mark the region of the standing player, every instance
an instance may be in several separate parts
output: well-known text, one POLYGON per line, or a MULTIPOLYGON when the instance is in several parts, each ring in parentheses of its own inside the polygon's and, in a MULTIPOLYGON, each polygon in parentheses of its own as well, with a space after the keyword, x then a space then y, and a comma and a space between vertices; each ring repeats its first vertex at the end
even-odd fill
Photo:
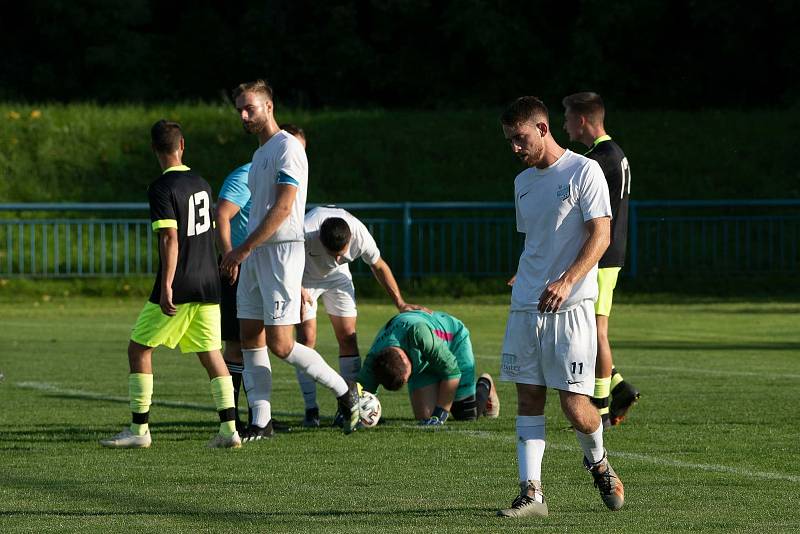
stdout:
POLYGON ((151 129, 152 147, 164 173, 147 188, 153 229, 159 232, 159 269, 149 301, 145 305, 133 329, 128 349, 130 370, 129 389, 132 424, 114 437, 100 441, 103 446, 117 448, 146 448, 152 444, 148 423, 153 388, 152 349, 162 344, 173 348, 178 344, 183 353, 196 352, 210 379, 212 395, 221 421, 219 433, 209 442, 209 447, 240 448, 241 440, 235 429, 233 389, 232 382, 221 355, 219 296, 220 286, 214 250, 212 196, 209 184, 181 162, 185 144, 179 124, 160 120, 151 129))
POLYGON ((247 132, 257 135, 260 146, 254 154, 248 180, 252 203, 248 225, 248 238, 224 256, 220 267, 232 280, 239 276, 237 303, 244 363, 243 379, 252 415, 252 423, 244 433, 244 442, 273 436, 271 409, 272 376, 268 350, 332 390, 337 398, 339 408, 345 416, 344 433, 352 432, 358 422, 358 392, 356 383, 349 384, 331 368, 316 351, 294 341, 293 328, 300 322, 301 284, 304 265, 304 241, 303 222, 307 189, 308 165, 305 150, 295 137, 279 128, 275 120, 272 89, 262 80, 239 85, 234 92, 235 104, 247 132))
POLYGON ((628 214, 628 203, 630 191, 630 167, 624 153, 605 131, 604 124, 605 107, 600 96, 592 92, 582 92, 565 97, 562 101, 565 111, 564 128, 569 135, 570 140, 582 143, 590 148, 585 156, 598 162, 603 172, 609 188, 612 213, 611 228, 611 244, 599 262, 598 277, 598 298, 595 304, 595 314, 597 329, 597 356, 595 389, 592 401, 599 409, 605 427, 621 424, 627 412, 638 400, 640 393, 633 385, 625 381, 613 365, 612 353, 608 337, 608 327, 613 295, 619 273, 624 264, 627 236, 628 214), (609 415, 609 393, 612 397, 609 415))
MULTIPOLYGON (((219 250, 223 256, 244 242, 247 236, 247 226, 250 209, 250 191, 247 184, 249 171, 252 163, 248 163, 237 168, 227 176, 220 191, 216 208, 217 240, 219 250)), ((224 357, 226 365, 232 377, 234 390, 234 399, 236 406, 236 425, 238 430, 244 431, 245 425, 240 422, 238 415, 238 400, 242 377, 243 366, 236 301, 236 293, 238 286, 238 279, 223 278, 222 282, 221 303, 222 331, 222 340, 225 341, 224 357)), ((306 138, 303 129, 291 124, 281 124, 279 128, 292 134, 306 147, 306 138)), ((278 423, 273 421, 274 430, 289 430, 278 423)))
POLYGON ((394 316, 378 333, 366 357, 358 378, 364 389, 374 393, 380 385, 391 391, 397 390, 407 383, 414 416, 423 425, 442 426, 452 413, 454 420, 475 420, 478 416, 497 417, 499 413, 499 401, 490 375, 485 373, 475 382, 475 364, 469 331, 460 320, 443 312, 409 311, 394 316))
POLYGON ((558 390, 562 410, 572 425, 584 455, 584 465, 590 472, 606 506, 615 511, 624 503, 623 485, 609 464, 603 442, 603 427, 598 412, 589 399, 593 391, 596 341, 593 301, 597 298, 597 263, 609 244, 611 211, 606 184, 598 163, 558 146, 551 134, 546 106, 538 98, 527 96, 516 99, 501 116, 503 132, 513 151, 528 168, 516 177, 514 187, 517 229, 526 236, 517 271, 502 353, 501 379, 516 383, 518 400, 517 435, 520 493, 509 508, 500 510, 497 514, 504 517, 547 516, 548 512, 541 485, 541 466, 545 445, 545 406, 547 386, 558 390))
MULTIPOLYGON (((303 276, 303 292, 304 298, 301 322, 297 330, 297 338, 299 342, 311 348, 315 347, 317 330, 316 314, 318 298, 322 298, 332 324, 339 347, 339 363, 340 373, 345 380, 356 381, 361 365, 356 333, 356 315, 355 290, 348 264, 360 258, 370 267, 374 276, 400 312, 419 309, 430 311, 423 307, 405 302, 389 265, 382 259, 375 241, 364 224, 344 209, 332 207, 317 207, 306 214, 304 223, 305 239, 305 268, 303 276)), ((319 409, 316 403, 316 384, 302 372, 298 370, 297 375, 301 386, 306 410, 304 426, 309 427, 319 426, 319 409)))

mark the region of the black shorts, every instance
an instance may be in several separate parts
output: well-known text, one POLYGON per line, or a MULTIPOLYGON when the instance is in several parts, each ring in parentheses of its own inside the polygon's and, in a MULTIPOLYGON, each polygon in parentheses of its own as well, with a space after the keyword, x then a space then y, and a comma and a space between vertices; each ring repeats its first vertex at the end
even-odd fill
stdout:
POLYGON ((239 322, 237 316, 237 302, 236 298, 238 283, 238 277, 234 284, 230 286, 228 278, 221 277, 221 301, 220 305, 221 313, 221 335, 223 341, 240 341, 240 337, 239 322))

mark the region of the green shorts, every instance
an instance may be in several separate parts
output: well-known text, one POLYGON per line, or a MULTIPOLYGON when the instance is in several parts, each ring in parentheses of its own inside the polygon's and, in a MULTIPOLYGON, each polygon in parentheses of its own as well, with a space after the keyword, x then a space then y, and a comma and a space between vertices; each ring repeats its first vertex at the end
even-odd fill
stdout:
POLYGON ((621 267, 611 267, 609 268, 602 268, 598 269, 598 297, 595 303, 595 315, 609 316, 612 307, 613 293, 621 267))
MULTIPOLYGON (((468 329, 464 328, 452 345, 450 349, 456 359, 459 368, 461 372, 461 376, 455 396, 454 400, 461 400, 469 397, 475 395, 475 362, 468 329)), ((442 381, 441 377, 430 371, 426 371, 412 376, 408 383, 409 395, 413 391, 442 381)))
POLYGON ((221 332, 220 309, 218 304, 185 303, 176 306, 177 312, 175 316, 168 316, 163 314, 159 305, 148 301, 140 313, 129 339, 139 344, 149 347, 155 347, 162 345, 172 348, 179 346, 182 353, 197 352, 206 352, 220 349, 222 345, 221 338, 221 332))

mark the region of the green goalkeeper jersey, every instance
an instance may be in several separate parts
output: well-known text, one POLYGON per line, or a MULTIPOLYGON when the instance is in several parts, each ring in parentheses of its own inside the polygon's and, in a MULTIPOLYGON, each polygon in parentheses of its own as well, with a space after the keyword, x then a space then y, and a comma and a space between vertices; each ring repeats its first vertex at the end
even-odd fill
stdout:
POLYGON ((412 378, 423 373, 433 373, 444 380, 462 377, 457 354, 462 351, 455 350, 469 333, 461 321, 443 312, 435 312, 431 314, 421 311, 410 311, 397 314, 379 331, 364 361, 358 380, 366 391, 376 392, 378 385, 372 369, 373 362, 378 353, 388 347, 398 347, 404 350, 410 360, 412 368, 412 378))

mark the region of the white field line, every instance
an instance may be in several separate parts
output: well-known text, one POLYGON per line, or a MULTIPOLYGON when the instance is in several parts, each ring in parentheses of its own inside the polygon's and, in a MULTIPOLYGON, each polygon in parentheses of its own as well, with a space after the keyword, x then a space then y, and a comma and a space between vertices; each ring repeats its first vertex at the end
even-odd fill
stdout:
MULTIPOLYGON (((800 374, 794 374, 788 373, 784 374, 776 373, 769 373, 750 371, 733 371, 691 367, 672 367, 654 366, 631 363, 626 363, 623 369, 636 369, 685 374, 705 374, 725 376, 738 376, 761 377, 775 380, 796 379, 800 379, 800 374)), ((500 355, 488 355, 482 354, 475 357, 483 361, 495 359, 496 363, 499 370, 500 359, 500 355)))
MULTIPOLYGON (((683 469, 725 473, 737 475, 745 478, 752 477, 770 480, 782 480, 800 483, 800 476, 782 473, 765 472, 714 464, 705 464, 686 462, 637 453, 618 451, 612 451, 611 457, 621 457, 646 463, 658 465, 667 465, 683 469)), ((120 402, 128 402, 128 398, 97 393, 74 389, 61 388, 53 384, 38 382, 18 382, 15 386, 24 389, 29 389, 79 397, 120 402)), ((436 431, 444 431, 456 433, 483 439, 490 439, 505 442, 511 445, 516 441, 516 437, 511 433, 456 429, 452 425, 436 431)), ((176 401, 153 401, 154 405, 166 406, 182 408, 198 408, 214 410, 214 406, 195 403, 176 401)), ((577 443, 574 447, 558 444, 549 443, 546 448, 562 451, 578 451, 577 443)), ((430 431, 432 429, 411 424, 398 426, 421 431, 430 431)))

